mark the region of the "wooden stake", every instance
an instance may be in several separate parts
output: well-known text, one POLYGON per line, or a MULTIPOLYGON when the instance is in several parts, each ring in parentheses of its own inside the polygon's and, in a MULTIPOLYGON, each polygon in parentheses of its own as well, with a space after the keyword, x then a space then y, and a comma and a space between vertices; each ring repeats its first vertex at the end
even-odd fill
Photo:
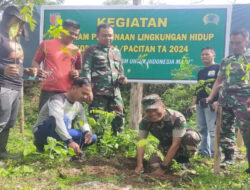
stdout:
POLYGON ((219 142, 220 135, 222 120, 222 108, 223 107, 219 106, 218 107, 216 122, 216 130, 214 142, 214 171, 215 174, 219 174, 220 172, 220 159, 219 142))
POLYGON ((237 138, 236 143, 237 147, 241 148, 244 144, 243 138, 239 128, 238 129, 237 138))
POLYGON ((24 113, 24 92, 23 94, 24 89, 22 85, 21 91, 21 95, 20 108, 20 131, 24 137, 24 120, 25 122, 24 113))

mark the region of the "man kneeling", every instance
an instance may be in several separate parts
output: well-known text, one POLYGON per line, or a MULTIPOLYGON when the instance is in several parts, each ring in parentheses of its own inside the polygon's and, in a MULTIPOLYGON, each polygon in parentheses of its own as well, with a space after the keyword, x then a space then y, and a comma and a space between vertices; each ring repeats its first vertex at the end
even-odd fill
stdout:
MULTIPOLYGON (((181 163, 188 162, 190 157, 194 155, 197 150, 200 141, 200 137, 199 133, 190 129, 186 129, 186 121, 184 116, 180 112, 166 108, 160 98, 157 94, 154 94, 143 97, 142 104, 145 110, 146 114, 140 123, 139 127, 139 131, 138 140, 146 139, 149 132, 154 136, 160 141, 159 148, 165 156, 165 158, 158 168, 152 174, 163 175, 174 158, 176 161, 181 163)), ((143 171, 143 159, 145 150, 145 146, 138 146, 137 153, 137 166, 134 172, 139 173, 143 171)))
POLYGON ((87 78, 78 78, 74 80, 74 81, 70 90, 65 93, 58 94, 51 97, 42 108, 39 114, 38 119, 36 123, 33 128, 34 137, 35 137, 34 143, 37 149, 37 151, 42 152, 44 151, 44 145, 47 144, 47 137, 52 137, 59 141, 64 142, 68 147, 72 148, 77 155, 81 152, 81 148, 93 144, 97 140, 97 136, 91 133, 89 125, 87 121, 85 113, 84 108, 81 103, 83 102, 90 103, 93 99, 91 84, 87 78), (74 129, 74 126, 78 126, 80 129, 74 129))

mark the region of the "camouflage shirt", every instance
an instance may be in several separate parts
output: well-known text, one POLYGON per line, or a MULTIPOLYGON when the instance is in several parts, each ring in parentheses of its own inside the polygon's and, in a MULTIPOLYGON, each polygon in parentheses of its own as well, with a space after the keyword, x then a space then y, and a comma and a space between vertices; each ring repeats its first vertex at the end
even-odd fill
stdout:
POLYGON ((120 83, 119 81, 124 78, 123 68, 121 54, 117 48, 113 47, 108 47, 110 48, 105 47, 100 44, 96 44, 88 47, 85 51, 83 61, 83 69, 82 76, 89 78, 93 85, 93 91, 94 95, 98 95, 115 96, 120 93, 119 87, 120 83))
POLYGON ((219 101, 222 106, 228 105, 229 106, 234 106, 238 102, 240 101, 234 101, 235 97, 241 97, 244 99, 248 97, 250 97, 250 86, 249 75, 250 67, 248 73, 247 70, 247 65, 249 68, 250 64, 250 51, 248 51, 238 56, 233 55, 223 59, 218 75, 218 77, 223 77, 223 85, 221 90, 220 93, 219 101))
POLYGON ((140 123, 139 128, 139 135, 137 135, 141 138, 147 138, 149 132, 159 140, 161 145, 167 145, 167 146, 172 144, 172 138, 175 137, 182 137, 185 135, 186 131, 186 121, 184 116, 179 112, 174 110, 168 109, 166 109, 166 114, 162 120, 158 122, 150 122, 145 116, 140 123))

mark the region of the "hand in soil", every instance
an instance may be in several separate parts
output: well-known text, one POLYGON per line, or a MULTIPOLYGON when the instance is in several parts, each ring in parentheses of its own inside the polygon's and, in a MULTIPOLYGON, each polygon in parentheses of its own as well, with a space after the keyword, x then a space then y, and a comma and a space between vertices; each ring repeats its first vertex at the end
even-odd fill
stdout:
POLYGON ((165 173, 164 169, 163 171, 160 167, 158 168, 153 172, 150 174, 155 175, 164 175, 165 173))

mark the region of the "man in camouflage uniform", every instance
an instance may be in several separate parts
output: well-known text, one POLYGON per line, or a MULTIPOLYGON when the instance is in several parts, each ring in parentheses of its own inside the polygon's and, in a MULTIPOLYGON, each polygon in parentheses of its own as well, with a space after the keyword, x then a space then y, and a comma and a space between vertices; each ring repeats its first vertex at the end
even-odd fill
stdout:
POLYGON ((220 144, 222 148, 222 152, 225 154, 225 158, 223 162, 227 164, 234 164, 234 159, 235 141, 234 143, 235 136, 234 125, 238 127, 242 133, 244 142, 247 147, 247 151, 250 151, 247 145, 248 133, 248 129, 250 125, 250 121, 245 105, 247 100, 250 96, 250 88, 247 70, 247 65, 250 64, 250 52, 246 50, 249 42, 249 32, 243 29, 235 31, 231 34, 230 39, 230 47, 232 51, 233 55, 228 56, 227 58, 223 59, 217 78, 210 95, 207 99, 209 103, 221 87, 219 98, 219 105, 222 106, 222 128, 220 134, 220 144))
MULTIPOLYGON (((160 165, 153 173, 159 175, 163 175, 168 168, 173 158, 178 162, 188 162, 189 158, 194 155, 197 150, 199 144, 201 139, 199 133, 187 128, 185 117, 179 112, 171 109, 167 109, 157 94, 152 94, 143 98, 142 103, 144 108, 146 112, 145 116, 140 123, 139 128, 138 141, 140 141, 147 138, 149 132, 154 136, 160 141, 159 148, 165 156, 164 161, 160 165)), ((143 169, 143 158, 145 150, 145 145, 140 146, 140 143, 138 143, 137 156, 137 166, 135 169, 135 173, 140 173, 143 169)))
MULTIPOLYGON (((120 91, 120 85, 127 84, 127 79, 124 75, 121 54, 119 50, 111 45, 113 38, 114 34, 113 29, 110 24, 102 24, 97 27, 97 35, 98 43, 87 48, 84 53, 83 64, 83 76, 89 78, 92 83, 93 87, 93 91, 94 99, 92 103, 89 107, 90 110, 104 110, 110 112, 115 110, 116 116, 112 122, 112 129, 115 134, 118 131, 122 130, 124 122, 124 107, 120 91)), ((95 119, 98 119, 98 115, 93 115, 95 119)))

